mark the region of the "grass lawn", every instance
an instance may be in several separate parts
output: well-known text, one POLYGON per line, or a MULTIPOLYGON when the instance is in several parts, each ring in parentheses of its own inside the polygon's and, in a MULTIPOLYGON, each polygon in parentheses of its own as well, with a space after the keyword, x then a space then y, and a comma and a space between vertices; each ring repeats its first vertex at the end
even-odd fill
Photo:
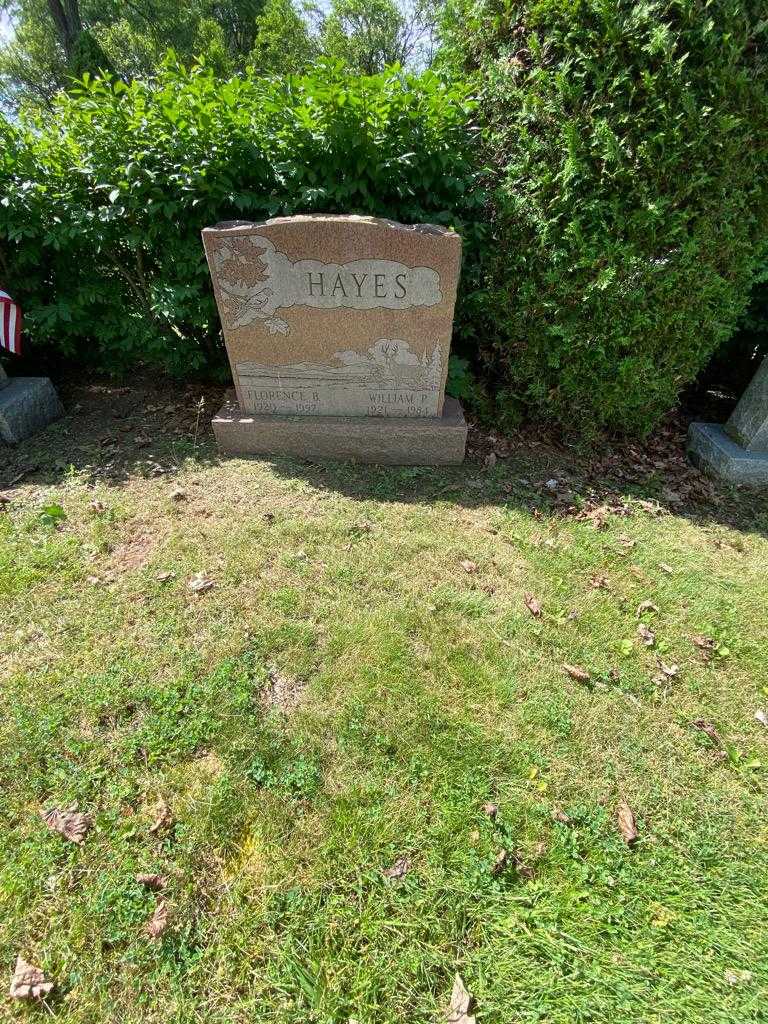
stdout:
MULTIPOLYGON (((184 429, 140 440, 125 473, 100 472, 121 442, 102 439, 81 410, 12 458, 34 460, 0 514, 0 949, 8 983, 19 952, 57 984, 46 1005, 60 1024, 246 1024, 439 1024, 457 971, 475 998, 478 1024, 765 1021, 768 985, 767 729, 754 715, 768 706, 768 506, 755 498, 737 527, 717 503, 697 515, 648 499, 664 486, 658 474, 598 507, 564 457, 520 448, 491 468, 475 463, 449 470, 314 467, 288 462, 217 461, 208 437, 195 446, 184 429), (39 812, 76 804, 94 823, 79 846, 48 828, 39 812), (622 799, 635 813, 640 838, 628 847, 615 819, 622 799), (572 495, 553 505, 545 480, 567 476, 572 495), (159 939, 144 930, 161 900, 170 916, 159 939), (142 872, 166 876, 159 895, 134 880, 142 872), (187 584, 200 572, 215 585, 195 594, 187 584), (586 683, 566 675, 564 662, 589 672, 586 683), (538 618, 525 606, 526 593, 542 603, 538 618)), ((5 999, 0 1020, 47 1019, 46 1008, 5 999)))

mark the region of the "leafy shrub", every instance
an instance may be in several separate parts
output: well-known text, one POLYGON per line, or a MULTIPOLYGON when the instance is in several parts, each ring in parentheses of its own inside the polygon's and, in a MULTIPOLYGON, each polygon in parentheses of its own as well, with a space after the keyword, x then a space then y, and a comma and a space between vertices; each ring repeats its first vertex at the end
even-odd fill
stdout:
POLYGON ((26 327, 35 341, 81 361, 122 372, 145 362, 182 376, 222 362, 219 327, 199 230, 222 219, 257 219, 303 212, 346 212, 383 215, 406 222, 426 220, 466 230, 471 247, 479 198, 467 124, 471 106, 466 85, 446 83, 431 72, 416 77, 396 69, 373 77, 348 77, 336 66, 323 67, 315 76, 277 80, 246 76, 221 82, 205 69, 187 70, 169 61, 154 82, 113 83, 86 79, 73 94, 60 96, 50 118, 18 125, 0 121, 0 277, 24 306, 26 327))
POLYGON ((473 295, 485 325, 482 354, 488 372, 504 382, 499 398, 507 414, 527 413, 588 432, 604 427, 641 433, 650 428, 731 332, 744 309, 767 225, 768 161, 767 25, 763 0, 648 0, 481 0, 454 19, 453 47, 461 49, 465 64, 480 70, 483 94, 478 108, 494 178, 496 246, 487 294, 473 295))

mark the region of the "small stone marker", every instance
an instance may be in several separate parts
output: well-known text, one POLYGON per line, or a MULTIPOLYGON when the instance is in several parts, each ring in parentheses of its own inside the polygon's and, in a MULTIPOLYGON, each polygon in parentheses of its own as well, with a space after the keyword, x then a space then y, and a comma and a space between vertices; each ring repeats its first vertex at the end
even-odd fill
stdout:
POLYGON ((707 423, 692 423, 689 430, 689 454, 693 462, 703 469, 729 482, 753 486, 768 486, 768 357, 761 365, 725 426, 707 423))
POLYGON ((228 451, 245 454, 281 454, 399 464, 437 464, 463 461, 467 430, 459 403, 444 396, 462 244, 458 234, 429 224, 409 226, 364 216, 309 215, 274 219, 264 223, 232 222, 203 230, 203 239, 236 390, 212 422, 219 444, 228 451))
POLYGON ((46 426, 52 421, 62 415, 63 409, 52 383, 48 377, 20 377, 8 378, 4 370, 0 366, 0 439, 9 444, 15 444, 46 426))

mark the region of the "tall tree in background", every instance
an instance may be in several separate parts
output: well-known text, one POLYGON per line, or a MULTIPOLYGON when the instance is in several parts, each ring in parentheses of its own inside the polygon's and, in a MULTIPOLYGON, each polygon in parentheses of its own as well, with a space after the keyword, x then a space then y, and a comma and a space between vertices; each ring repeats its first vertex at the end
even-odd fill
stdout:
POLYGON ((301 73, 321 54, 342 62, 351 72, 374 74, 393 62, 418 67, 430 64, 435 38, 436 10, 444 5, 442 0, 335 0, 327 13, 311 5, 311 0, 157 0, 0 0, 0 10, 10 15, 16 30, 13 38, 0 47, 0 108, 50 107, 56 93, 84 73, 106 69, 125 80, 152 75, 170 47, 185 65, 201 61, 223 78, 250 66, 264 74, 301 73))
POLYGON ((190 63, 200 56, 224 76, 245 67, 257 36, 256 21, 266 0, 139 0, 0 0, 0 9, 12 16, 16 36, 0 49, 0 103, 13 108, 25 103, 49 106, 55 93, 84 72, 105 68, 126 79, 152 73, 168 49, 173 48, 183 62, 190 63))
POLYGON ((376 74, 389 64, 409 62, 422 36, 423 26, 415 9, 405 12, 391 0, 332 0, 330 11, 322 23, 321 46, 324 55, 341 60, 351 71, 366 74, 376 74))
POLYGON ((257 34, 249 63, 258 74, 300 74, 308 70, 319 54, 318 42, 310 33, 307 20, 296 8, 291 0, 266 0, 266 4, 256 21, 257 34))

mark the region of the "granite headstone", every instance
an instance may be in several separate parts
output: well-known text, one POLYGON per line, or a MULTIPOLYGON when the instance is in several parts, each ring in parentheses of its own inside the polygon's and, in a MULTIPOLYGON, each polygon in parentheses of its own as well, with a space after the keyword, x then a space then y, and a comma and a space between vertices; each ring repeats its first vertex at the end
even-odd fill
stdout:
POLYGON ((461 254, 458 234, 429 224, 408 225, 362 216, 304 215, 270 220, 264 223, 230 222, 202 231, 235 389, 212 424, 222 448, 237 453, 272 453, 396 463, 427 464, 462 461, 467 429, 458 403, 444 396, 461 254))

